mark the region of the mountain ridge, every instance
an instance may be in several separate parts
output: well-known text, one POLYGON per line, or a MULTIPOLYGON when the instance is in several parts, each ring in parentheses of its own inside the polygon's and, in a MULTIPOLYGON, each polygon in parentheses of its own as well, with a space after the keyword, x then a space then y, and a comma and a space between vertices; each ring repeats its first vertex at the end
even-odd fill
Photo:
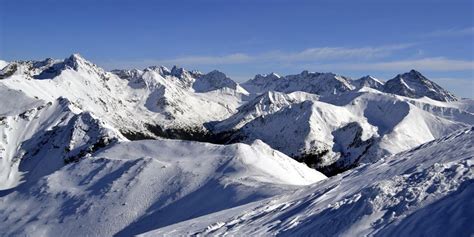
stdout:
POLYGON ((251 143, 256 139, 262 140, 274 148, 319 170, 325 170, 327 175, 332 175, 357 165, 361 162, 373 162, 376 157, 393 154, 446 134, 455 128, 474 124, 474 114, 464 109, 463 103, 453 104, 458 98, 442 99, 451 94, 415 71, 397 75, 394 79, 384 82, 371 76, 366 76, 356 80, 332 73, 321 73, 304 71, 299 74, 284 76, 273 73, 260 75, 242 84, 237 83, 223 73, 216 70, 206 73, 191 71, 175 66, 170 69, 163 66, 151 66, 144 69, 118 70, 107 72, 76 53, 63 60, 23 61, 10 63, 17 66, 16 72, 8 66, 2 70, 2 75, 11 74, 0 82, 10 90, 23 91, 30 97, 48 101, 61 97, 66 98, 78 107, 105 121, 130 140, 166 138, 192 140, 223 144, 239 142, 251 143), (387 88, 396 88, 404 82, 403 77, 410 78, 419 85, 410 95, 393 90, 389 93, 387 88), (359 134, 351 141, 341 140, 338 134, 345 130, 359 134), (432 97, 437 90, 438 100, 426 97, 419 98, 421 92, 432 97), (409 135, 415 127, 422 135, 409 135), (310 115, 305 120, 303 114, 310 115))

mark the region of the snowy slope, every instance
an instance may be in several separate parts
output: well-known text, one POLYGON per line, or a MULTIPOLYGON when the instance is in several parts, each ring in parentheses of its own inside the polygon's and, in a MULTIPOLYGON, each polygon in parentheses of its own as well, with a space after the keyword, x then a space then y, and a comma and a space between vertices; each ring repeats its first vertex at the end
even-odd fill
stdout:
POLYGON ((4 61, 5 60, 0 60, 0 69, 3 69, 7 64, 8 66, 8 62, 4 61))
POLYGON ((61 167, 66 163, 76 160, 122 138, 117 132, 98 119, 92 117, 90 113, 72 110, 71 105, 67 99, 62 98, 53 102, 43 103, 37 101, 27 107, 17 107, 24 110, 20 113, 11 113, 5 116, 0 116, 0 171, 0 190, 14 187, 23 182, 33 182, 61 167))
POLYGON ((164 67, 150 67, 143 70, 119 70, 109 73, 78 55, 77 53, 62 61, 48 59, 41 62, 14 62, 1 72, 7 77, 0 81, 1 85, 13 90, 22 91, 30 97, 35 97, 47 101, 52 101, 60 96, 68 99, 82 109, 93 113, 105 120, 131 138, 137 134, 143 137, 157 137, 149 127, 158 127, 160 131, 169 128, 194 130, 205 130, 203 124, 210 121, 221 120, 231 115, 240 104, 246 92, 241 88, 222 88, 217 85, 212 90, 208 89, 205 93, 196 93, 192 88, 193 83, 203 74, 196 72, 189 72, 181 68, 174 67, 170 70, 164 67))
POLYGON ((446 103, 426 97, 432 95, 442 96, 450 94, 415 71, 398 75, 399 80, 391 80, 391 84, 401 80, 410 81, 411 89, 415 88, 420 98, 414 99, 380 92, 383 82, 370 76, 353 81, 346 77, 330 73, 315 73, 304 71, 299 74, 282 77, 276 74, 260 75, 240 86, 221 72, 215 71, 205 74, 176 67, 171 69, 161 66, 149 67, 143 70, 115 70, 110 74, 79 55, 75 54, 64 60, 54 60, 13 62, 1 72, 6 78, 0 81, 0 86, 47 102, 63 97, 82 110, 93 114, 132 140, 157 137, 226 143, 241 141, 249 143, 258 138, 288 155, 303 160, 316 167, 332 165, 338 162, 337 166, 350 167, 355 163, 373 161, 383 156, 399 152, 444 135, 465 125, 474 124, 474 116, 468 105, 457 102, 446 103))
POLYGON ((327 174, 331 174, 349 168, 358 163, 372 162, 384 156, 400 152, 448 134, 455 130, 468 125, 474 125, 474 114, 457 108, 454 104, 424 99, 411 99, 404 97, 391 95, 366 88, 357 92, 347 92, 341 95, 320 98, 303 92, 296 92, 289 94, 277 92, 269 92, 257 97, 238 109, 238 113, 221 122, 213 124, 214 131, 232 133, 232 138, 237 141, 250 142, 255 139, 260 139, 274 148, 292 157, 303 160, 307 163, 319 169, 325 167, 327 174))
POLYGON ((148 141, 122 142, 78 162, 68 165, 32 183, 24 184, 13 191, 0 191, 0 231, 1 235, 90 236, 130 236, 189 219, 295 190, 325 178, 322 174, 305 166, 257 141, 250 146, 245 144, 219 145, 171 140, 148 141))
POLYGON ((353 81, 352 84, 358 89, 362 88, 363 87, 367 87, 379 90, 381 90, 382 92, 385 82, 382 81, 376 78, 369 75, 368 75, 353 81))
POLYGON ((0 236, 128 236, 144 233, 155 235, 223 234, 252 236, 259 235, 343 235, 348 236, 371 235, 472 235, 474 231, 468 222, 474 214, 472 200, 474 121, 474 101, 467 99, 459 99, 415 71, 399 75, 386 83, 370 76, 355 80, 332 73, 316 73, 305 71, 297 75, 281 76, 276 74, 260 75, 240 86, 218 70, 206 74, 177 67, 152 66, 144 69, 106 71, 75 53, 64 60, 24 61, 11 62, 0 70, 0 236), (329 178, 292 158, 297 159, 334 177, 329 178), (195 141, 165 140, 161 137, 189 140, 195 141), (205 141, 227 145, 196 142, 205 141))
POLYGON ((293 193, 279 196, 183 222, 146 233, 145 236, 177 235, 233 235, 256 236, 269 235, 292 236, 366 236, 471 236, 474 232, 474 227, 471 222, 471 218, 474 214, 473 190, 474 178, 474 128, 468 128, 391 157, 355 169, 293 193))

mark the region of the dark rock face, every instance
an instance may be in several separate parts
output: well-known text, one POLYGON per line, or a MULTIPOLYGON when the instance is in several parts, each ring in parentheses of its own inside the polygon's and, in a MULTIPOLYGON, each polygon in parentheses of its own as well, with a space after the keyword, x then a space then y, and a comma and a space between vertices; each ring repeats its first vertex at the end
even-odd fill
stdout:
POLYGON ((193 89, 197 92, 206 92, 218 89, 225 88, 236 89, 238 85, 238 84, 229 78, 223 73, 219 71, 215 70, 214 70, 197 78, 193 85, 193 89))
POLYGON ((458 100, 454 95, 440 86, 424 77, 419 71, 411 70, 410 72, 398 75, 394 78, 386 82, 384 86, 383 91, 387 93, 390 93, 413 98, 420 98, 424 96, 428 97, 435 100, 442 101, 454 101, 458 100))
POLYGON ((362 88, 363 87, 367 87, 383 91, 384 83, 384 82, 377 79, 371 76, 368 75, 353 81, 352 84, 358 89, 362 88))

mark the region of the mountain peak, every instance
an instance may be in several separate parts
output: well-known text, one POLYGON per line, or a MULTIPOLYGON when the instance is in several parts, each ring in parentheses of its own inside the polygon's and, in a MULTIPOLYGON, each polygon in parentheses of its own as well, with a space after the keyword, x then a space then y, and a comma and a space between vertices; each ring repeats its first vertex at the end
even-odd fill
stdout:
POLYGON ((282 78, 281 77, 279 74, 272 72, 269 74, 269 76, 278 78, 282 78))
POLYGON ((205 92, 223 88, 226 87, 232 89, 237 89, 238 84, 228 77, 223 73, 217 70, 214 70, 198 77, 193 85, 194 90, 197 92, 205 92))
POLYGON ((273 72, 269 73, 271 74, 259 74, 255 75, 254 79, 251 79, 255 81, 266 80, 264 81, 269 80, 276 80, 281 78, 281 76, 273 72))
POLYGON ((405 96, 413 98, 420 98, 425 96, 435 100, 442 101, 456 101, 457 99, 453 94, 443 88, 432 81, 428 79, 419 72, 413 69, 408 72, 401 74, 399 74, 395 77, 387 82, 384 86, 384 92, 405 96))
POLYGON ((74 53, 72 54, 71 54, 69 58, 71 59, 80 60, 86 60, 78 53, 74 53))
POLYGON ((150 66, 146 68, 145 67, 144 71, 154 71, 163 76, 170 75, 171 75, 171 69, 170 71, 167 67, 163 66, 150 66))
POLYGON ((355 88, 359 89, 363 87, 367 87, 379 90, 382 90, 384 85, 384 82, 370 75, 367 75, 365 76, 353 81, 353 84, 357 87, 355 88))
POLYGON ((91 67, 95 66, 94 64, 88 61, 79 54, 77 53, 75 53, 73 54, 64 60, 64 65, 67 66, 71 67, 72 69, 77 70, 81 67, 85 66, 89 66, 91 67))
POLYGON ((174 65, 171 70, 171 74, 174 76, 179 76, 183 74, 183 72, 184 74, 186 70, 184 68, 180 67, 179 67, 176 65, 174 65))

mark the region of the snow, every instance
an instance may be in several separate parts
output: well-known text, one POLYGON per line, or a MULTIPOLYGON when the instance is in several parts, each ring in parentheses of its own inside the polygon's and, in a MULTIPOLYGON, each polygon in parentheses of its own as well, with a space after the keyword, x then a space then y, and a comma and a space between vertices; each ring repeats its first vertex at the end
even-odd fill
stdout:
POLYGON ((123 139, 115 129, 109 127, 99 120, 92 117, 91 113, 74 113, 70 107, 70 103, 65 99, 59 99, 51 103, 44 103, 28 109, 19 114, 13 114, 3 117, 0 122, 0 162, 0 190, 15 187, 24 182, 33 182, 63 166, 65 161, 81 154, 85 155, 93 151, 94 147, 99 143, 105 145, 115 139, 123 139))
POLYGON ((7 235, 31 235, 70 236, 84 235, 101 236, 119 235, 128 236, 214 212, 300 189, 301 185, 311 184, 326 178, 322 174, 270 148, 259 140, 253 144, 213 145, 207 143, 189 142, 173 140, 154 140, 148 141, 120 142, 81 161, 63 167, 33 183, 21 186, 14 192, 3 192, 0 204, 0 233, 7 235))
POLYGON ((340 93, 355 89, 349 78, 331 73, 319 73, 304 71, 302 73, 294 75, 290 75, 283 77, 273 73, 268 75, 258 75, 253 79, 242 84, 242 87, 251 93, 256 94, 260 94, 269 91, 276 91, 288 93, 298 91, 302 91, 322 95, 327 95, 336 93, 340 93))
POLYGON ((1 60, 0 61, 0 69, 2 69, 9 64, 8 62, 1 60))
POLYGON ((197 78, 193 84, 193 89, 197 92, 206 92, 220 89, 227 88, 232 89, 244 94, 249 94, 235 82, 229 78, 223 73, 219 71, 215 70, 203 75, 202 75, 197 78))
MULTIPOLYGON (((210 121, 221 120, 231 115, 240 104, 244 95, 241 91, 225 88, 204 93, 194 93, 189 84, 195 81, 194 77, 199 75, 175 67, 171 71, 163 67, 151 67, 142 71, 138 70, 133 71, 133 75, 124 79, 114 74, 107 72, 84 59, 77 54, 75 54, 61 62, 56 62, 47 73, 42 73, 35 69, 31 69, 31 75, 23 73, 17 73, 1 81, 2 85, 12 90, 23 91, 26 95, 48 101, 52 101, 60 96, 68 99, 79 107, 95 114, 120 130, 144 133, 151 137, 156 137, 146 128, 146 124, 158 124, 162 127, 169 128, 187 128, 204 129, 203 124, 210 121), (42 79, 34 79, 30 77, 39 77, 42 79), (54 78, 46 78, 53 74, 54 78)), ((116 71, 120 75, 124 76, 128 72, 116 71)))
POLYGON ((288 94, 277 92, 267 92, 257 97, 238 109, 238 112, 227 119, 213 125, 213 131, 217 132, 234 131, 236 140, 250 142, 254 139, 260 139, 274 148, 293 157, 300 157, 308 154, 326 152, 317 166, 335 165, 339 168, 346 167, 358 162, 372 162, 386 155, 394 154, 403 151, 448 134, 459 128, 470 125, 474 125, 474 114, 466 111, 452 103, 437 101, 427 98, 415 99, 387 94, 367 88, 363 90, 347 92, 341 95, 319 97, 305 92, 295 92, 288 94), (353 136, 358 133, 360 127, 360 136, 353 136))
POLYGON ((370 165, 365 165, 293 193, 286 194, 235 208, 226 210, 155 230, 144 234, 144 236, 157 236, 165 234, 182 235, 231 235, 260 236, 265 235, 298 236, 312 235, 331 236, 337 235, 344 236, 375 235, 379 236, 470 236, 474 231, 470 218, 473 214, 472 190, 474 175, 474 150, 472 146, 474 139, 474 128, 468 128, 402 153, 387 158, 370 165))
POLYGON ((367 87, 379 90, 383 90, 384 82, 376 78, 369 75, 368 75, 356 80, 355 80, 352 82, 356 87, 357 88, 367 87))
POLYGON ((24 93, 20 91, 10 89, 0 83, 0 106, 1 110, 0 112, 0 116, 6 116, 11 115, 18 114, 32 108, 40 105, 45 102, 40 101, 40 100, 29 97, 24 93), (12 98, 15 98, 15 103, 11 103, 12 98))
POLYGON ((414 70, 386 82, 370 76, 355 80, 332 73, 303 72, 295 75, 281 76, 277 74, 260 75, 240 85, 218 70, 206 74, 177 67, 152 66, 144 69, 106 71, 75 53, 64 60, 22 61, 11 62, 0 71, 0 236, 55 236, 206 235, 339 235, 343 236, 366 235, 472 235, 474 231, 469 222, 472 213, 473 148, 474 102, 468 99, 458 99, 414 70), (299 159, 331 176, 330 178, 294 159, 299 159), (196 141, 168 140, 162 136, 192 140, 196 141), (196 142, 205 140, 225 145, 196 142))

